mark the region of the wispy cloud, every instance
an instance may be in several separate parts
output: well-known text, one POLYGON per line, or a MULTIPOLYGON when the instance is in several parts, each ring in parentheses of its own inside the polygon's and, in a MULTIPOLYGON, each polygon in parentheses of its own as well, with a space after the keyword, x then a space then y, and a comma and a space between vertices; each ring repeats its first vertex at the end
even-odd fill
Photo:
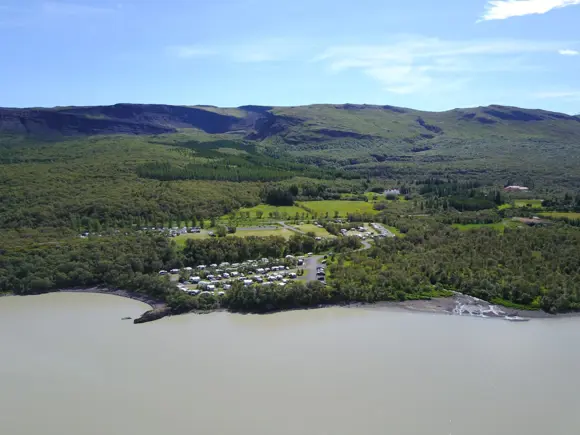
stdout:
POLYGON ((576 50, 568 49, 560 49, 562 50, 558 50, 558 53, 565 56, 575 56, 580 54, 580 52, 576 50))
POLYGON ((120 8, 120 3, 117 8, 107 7, 95 6, 78 3, 51 1, 42 3, 42 11, 46 14, 62 16, 91 16, 107 14, 111 14, 120 8))
POLYGON ((255 43, 247 43, 232 45, 214 45, 210 46, 190 45, 179 45, 167 47, 166 52, 169 56, 185 59, 204 57, 212 55, 223 58, 229 61, 243 63, 255 63, 281 61, 295 59, 297 55, 302 52, 303 45, 297 41, 272 38, 255 43))
POLYGON ((580 0, 489 0, 486 6, 485 12, 481 19, 482 21, 493 20, 501 20, 513 17, 537 14, 543 14, 555 9, 580 4, 580 0))
POLYGON ((535 97, 543 99, 557 99, 574 100, 572 101, 580 100, 580 90, 567 90, 565 91, 553 91, 539 92, 534 94, 535 97))
POLYGON ((526 62, 526 57, 532 53, 555 52, 562 43, 553 43, 512 40, 447 41, 436 38, 414 37, 405 37, 385 45, 347 46, 331 47, 315 59, 327 63, 330 71, 337 73, 347 70, 358 70, 381 83, 385 90, 393 93, 406 94, 431 90, 449 90, 460 86, 487 73, 531 71, 543 68, 526 62))
POLYGON ((216 54, 214 50, 199 46, 186 46, 182 45, 180 46, 171 46, 166 48, 166 52, 171 56, 183 59, 187 59, 200 57, 204 57, 216 54))

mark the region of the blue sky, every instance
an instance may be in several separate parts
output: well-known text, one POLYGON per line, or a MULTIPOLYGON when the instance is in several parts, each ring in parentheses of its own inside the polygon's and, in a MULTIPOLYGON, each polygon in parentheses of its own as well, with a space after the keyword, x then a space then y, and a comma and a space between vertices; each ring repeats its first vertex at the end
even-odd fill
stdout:
POLYGON ((233 106, 248 104, 275 105, 296 105, 316 103, 354 103, 387 104, 427 110, 438 110, 494 104, 539 108, 570 113, 580 113, 580 0, 360 0, 356 1, 324 0, 0 0, 0 106, 14 107, 111 104, 119 102, 233 106))

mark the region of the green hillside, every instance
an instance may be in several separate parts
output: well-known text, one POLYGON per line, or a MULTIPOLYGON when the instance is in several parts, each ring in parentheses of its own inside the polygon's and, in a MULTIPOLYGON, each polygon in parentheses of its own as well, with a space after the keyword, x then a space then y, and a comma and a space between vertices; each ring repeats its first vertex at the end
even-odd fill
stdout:
POLYGON ((380 186, 437 177, 444 177, 499 186, 509 183, 522 183, 534 188, 538 198, 580 187, 580 118, 550 112, 494 106, 435 113, 385 106, 349 105, 319 105, 277 108, 249 106, 233 109, 225 109, 208 106, 117 105, 100 107, 41 109, 0 109, 0 154, 3 206, 0 212, 0 227, 28 227, 69 225, 72 219, 95 219, 114 226, 116 222, 165 222, 171 218, 180 220, 224 215, 243 207, 253 207, 261 202, 264 183, 280 182, 299 185, 310 193, 304 199, 336 199, 345 194, 362 195, 370 183, 380 186), (93 130, 94 124, 75 124, 79 117, 88 122, 100 122, 95 134, 83 134, 79 125, 93 130), (325 197, 317 197, 310 185, 322 185, 325 197), (111 131, 126 131, 129 127, 139 134, 104 134, 111 131), (158 134, 145 134, 152 130, 172 130, 158 134), (28 126, 26 131, 17 130, 24 125, 28 126), (11 120, 20 120, 17 127, 11 120))
MULTIPOLYGON (((580 118, 555 113, 494 106, 434 113, 384 106, 338 105, 220 108, 210 106, 120 105, 111 106, 0 110, 0 292, 37 293, 75 286, 99 285, 132 290, 168 303, 174 312, 225 307, 249 311, 266 309, 260 292, 242 293, 237 287, 222 298, 188 296, 159 274, 159 270, 292 254, 335 252, 330 260, 326 286, 314 282, 300 290, 309 293, 307 306, 322 303, 365 302, 412 299, 448 295, 450 289, 512 306, 559 311, 580 310, 577 251, 580 202, 580 118), (343 231, 378 222, 398 237, 361 241, 355 237, 342 237, 343 231), (530 192, 507 193, 502 189, 507 184, 524 184, 530 192), (176 236, 182 226, 204 228, 176 236), (381 193, 394 187, 400 192, 387 197, 381 193), (317 288, 321 297, 311 298, 317 288), (533 219, 540 211, 544 219, 533 219)), ((271 297, 286 300, 284 290, 271 297)))

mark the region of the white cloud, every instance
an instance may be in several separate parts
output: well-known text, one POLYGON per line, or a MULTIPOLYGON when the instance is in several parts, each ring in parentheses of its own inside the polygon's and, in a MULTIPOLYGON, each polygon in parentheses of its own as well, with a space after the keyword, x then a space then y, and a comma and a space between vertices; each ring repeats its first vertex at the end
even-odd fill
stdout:
POLYGON ((515 72, 542 70, 543 66, 530 65, 527 58, 533 53, 554 53, 562 43, 506 40, 447 41, 436 38, 414 37, 404 37, 384 45, 347 46, 331 47, 314 60, 328 64, 330 72, 338 73, 348 70, 360 71, 366 75, 378 81, 386 91, 394 93, 412 93, 430 91, 436 92, 456 90, 471 80, 485 78, 486 73, 515 72))
POLYGON ((294 59, 301 53, 304 47, 302 43, 295 41, 272 38, 255 43, 248 43, 232 45, 217 45, 206 47, 202 47, 198 45, 185 45, 171 46, 166 48, 166 52, 172 56, 184 59, 200 57, 211 55, 216 55, 233 62, 246 63, 255 63, 279 61, 294 59))
POLYGON ((485 12, 481 20, 485 21, 490 20, 501 20, 513 17, 537 14, 543 14, 555 9, 580 4, 580 0, 489 0, 486 6, 485 12))
POLYGON ((575 50, 569 49, 560 49, 562 50, 558 50, 558 53, 562 55, 569 56, 575 56, 580 54, 580 52, 575 50))
POLYGON ((166 49, 167 53, 172 56, 183 59, 202 57, 209 56, 215 54, 214 50, 198 46, 171 46, 166 49))

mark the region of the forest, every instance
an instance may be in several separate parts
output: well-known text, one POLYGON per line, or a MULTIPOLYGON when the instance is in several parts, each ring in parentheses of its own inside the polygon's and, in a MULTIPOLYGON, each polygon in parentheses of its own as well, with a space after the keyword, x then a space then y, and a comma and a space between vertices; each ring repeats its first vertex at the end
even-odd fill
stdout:
POLYGON ((545 148, 531 150, 522 160, 545 157, 547 164, 533 171, 515 155, 515 148, 494 156, 502 147, 478 148, 482 143, 462 145, 452 157, 448 152, 457 143, 443 139, 429 149, 411 141, 403 143, 364 138, 322 138, 308 134, 257 141, 234 135, 212 135, 198 131, 161 135, 115 135, 45 138, 16 135, 0 135, 0 293, 33 294, 80 286, 104 286, 138 292, 166 302, 175 310, 225 308, 238 311, 261 312, 326 304, 426 298, 461 291, 501 305, 558 312, 580 309, 578 271, 580 194, 573 154, 565 161, 566 181, 552 169, 558 166, 545 148), (327 285, 299 283, 256 291, 236 287, 224 297, 188 296, 159 274, 159 270, 209 263, 232 262, 310 252, 325 254, 330 252, 327 285), (240 237, 240 232, 217 238, 184 240, 180 245, 160 233, 141 229, 189 225, 217 229, 276 222, 282 218, 310 224, 317 220, 334 238, 316 240, 315 234, 296 234, 291 237, 240 237), (375 221, 389 227, 398 237, 375 242, 371 249, 361 250, 360 239, 340 237, 340 230, 375 221), (345 211, 339 220, 336 208, 320 211, 306 201, 365 201, 365 211, 345 211), (528 228, 511 218, 534 218, 540 213, 551 225, 528 228), (529 186, 531 194, 504 193, 504 185, 517 183, 529 186), (402 195, 383 198, 384 190, 398 188, 402 195), (271 207, 264 211, 245 212, 257 206, 271 207), (474 157, 485 154, 486 160, 477 163, 474 157), (277 206, 296 209, 278 212, 277 206))
POLYGON ((254 144, 229 140, 220 140, 207 142, 189 141, 178 145, 191 152, 192 162, 181 164, 173 164, 169 162, 152 162, 139 165, 136 170, 140 178, 151 178, 164 181, 179 180, 203 180, 239 182, 244 181, 266 182, 286 180, 298 176, 320 179, 349 178, 354 179, 359 178, 358 174, 345 172, 338 169, 326 168, 314 168, 308 165, 301 164, 288 155, 277 155, 273 157, 266 154, 257 152, 254 144))
POLYGON ((564 224, 547 227, 506 229, 503 233, 484 228, 476 231, 462 232, 437 223, 411 225, 405 237, 380 241, 369 253, 353 253, 342 256, 330 268, 331 286, 349 293, 349 299, 369 302, 402 299, 424 292, 428 294, 432 289, 457 291, 495 303, 523 309, 541 309, 552 313, 580 309, 580 231, 564 224))
POLYGON ((580 233, 577 228, 563 223, 546 227, 506 229, 503 233, 483 228, 476 231, 460 232, 433 218, 409 219, 391 218, 384 216, 383 221, 404 227, 405 237, 379 240, 371 250, 359 251, 360 241, 355 238, 341 238, 318 241, 308 235, 296 235, 288 240, 280 237, 232 237, 210 240, 188 240, 184 248, 180 249, 166 237, 150 233, 72 240, 58 244, 29 242, 24 250, 21 245, 3 249, 0 258, 0 292, 13 292, 17 294, 33 294, 71 287, 99 285, 135 291, 168 303, 178 312, 186 307, 193 309, 205 309, 216 304, 233 310, 259 312, 324 304, 418 299, 449 295, 449 291, 457 291, 499 304, 521 309, 540 309, 554 313, 580 309, 580 233), (225 262, 237 262, 265 257, 280 258, 286 255, 334 251, 330 261, 327 286, 296 284, 286 287, 251 290, 236 287, 225 299, 189 296, 179 291, 164 277, 158 276, 158 270, 225 262), (311 297, 306 296, 311 289, 311 297))

